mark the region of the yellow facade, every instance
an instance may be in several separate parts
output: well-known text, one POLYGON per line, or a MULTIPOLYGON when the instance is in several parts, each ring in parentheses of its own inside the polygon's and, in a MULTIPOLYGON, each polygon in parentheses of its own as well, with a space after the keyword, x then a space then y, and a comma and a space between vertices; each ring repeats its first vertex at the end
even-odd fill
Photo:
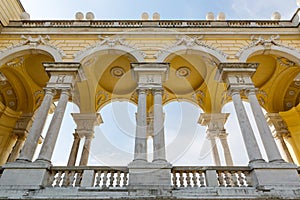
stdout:
MULTIPOLYGON (((131 78, 130 62, 169 62, 171 67, 168 81, 164 85, 165 90, 163 102, 178 101, 183 100, 191 102, 200 107, 207 113, 216 113, 221 112, 222 107, 231 100, 226 91, 225 84, 217 82, 214 77, 219 63, 230 62, 255 62, 260 64, 253 78, 254 83, 258 90, 257 96, 262 107, 269 113, 280 113, 287 125, 291 135, 287 140, 295 154, 295 163, 300 162, 300 53, 299 22, 295 22, 298 13, 289 21, 178 21, 174 20, 168 21, 161 20, 111 21, 90 20, 48 21, 20 20, 19 16, 23 10, 18 0, 8 5, 1 0, 0 9, 0 18, 3 25, 0 29, 0 102, 0 165, 6 162, 17 140, 14 129, 19 129, 15 126, 22 116, 33 116, 43 98, 43 89, 49 78, 41 63, 50 61, 61 62, 80 62, 87 80, 77 84, 75 93, 71 101, 77 104, 81 113, 97 112, 105 105, 113 100, 124 100, 137 103, 136 84, 131 78)), ((148 109, 154 103, 148 100, 148 109)), ((25 126, 26 131, 30 128, 25 126)))

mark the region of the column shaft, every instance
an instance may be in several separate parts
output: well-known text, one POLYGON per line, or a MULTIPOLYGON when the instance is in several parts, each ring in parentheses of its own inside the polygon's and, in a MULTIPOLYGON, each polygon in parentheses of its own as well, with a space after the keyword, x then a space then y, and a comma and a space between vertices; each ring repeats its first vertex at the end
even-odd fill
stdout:
POLYGON ((93 134, 87 136, 86 135, 84 144, 81 157, 80 162, 80 164, 78 165, 82 166, 86 166, 88 164, 88 160, 91 146, 91 142, 93 137, 93 134))
POLYGON ((227 166, 233 166, 233 162, 230 150, 227 139, 227 137, 222 136, 220 139, 223 149, 224 153, 225 161, 227 166))
POLYGON ((68 102, 69 96, 69 91, 62 91, 60 97, 60 98, 54 113, 52 120, 50 124, 42 147, 39 156, 37 160, 41 160, 43 161, 50 162, 51 164, 51 159, 54 149, 57 139, 61 125, 65 111, 68 102))
POLYGON ((74 135, 74 139, 71 150, 67 166, 75 166, 76 162, 76 160, 78 153, 80 142, 80 138, 77 133, 72 134, 74 135))
POLYGON ((163 91, 162 89, 160 90, 154 90, 154 127, 153 146, 153 161, 165 161, 166 163, 165 141, 164 130, 164 117, 162 103, 162 95, 163 91))
POLYGON ((251 91, 246 92, 251 106, 252 112, 258 128, 264 147, 269 161, 271 162, 274 161, 283 161, 274 139, 271 132, 261 108, 261 107, 257 99, 256 94, 254 89, 250 90, 251 91))
POLYGON ((139 96, 138 97, 137 119, 136 132, 135 142, 134 161, 139 160, 147 161, 147 122, 146 97, 147 95, 145 90, 140 89, 138 92, 139 96))
POLYGON ((25 141, 25 138, 23 137, 19 138, 21 137, 18 137, 17 141, 8 159, 8 162, 12 162, 16 161, 16 160, 19 156, 21 150, 24 145, 25 141))
POLYGON ((240 94, 238 90, 233 90, 231 94, 233 102, 236 112, 238 120, 242 134, 246 149, 250 162, 254 162, 259 160, 263 161, 263 159, 258 145, 250 123, 240 96, 240 94))
POLYGON ((34 121, 28 135, 23 148, 20 154, 19 160, 22 160, 31 161, 34 155, 37 145, 48 115, 48 112, 52 103, 53 98, 54 94, 52 90, 48 89, 46 89, 46 93, 43 100, 41 105, 38 110, 34 121))
POLYGON ((211 145, 213 158, 213 159, 216 166, 221 166, 220 156, 219 155, 217 146, 216 141, 214 137, 210 138, 211 145))
POLYGON ((281 136, 277 136, 278 141, 279 139, 279 144, 282 150, 283 154, 283 155, 286 161, 289 162, 293 163, 293 160, 287 146, 283 137, 284 136, 279 135, 281 136))

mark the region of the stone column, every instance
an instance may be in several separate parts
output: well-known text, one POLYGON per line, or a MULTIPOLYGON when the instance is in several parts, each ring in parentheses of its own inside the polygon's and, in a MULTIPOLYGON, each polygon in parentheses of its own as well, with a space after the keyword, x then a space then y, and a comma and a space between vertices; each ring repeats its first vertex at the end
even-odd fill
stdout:
POLYGON ((220 134, 219 137, 220 140, 223 148, 225 160, 227 166, 233 166, 233 162, 232 157, 230 151, 230 150, 227 139, 228 133, 223 133, 225 134, 220 134))
POLYGON ((13 134, 16 136, 17 140, 9 157, 7 162, 14 162, 19 156, 20 152, 23 147, 28 134, 29 128, 31 127, 33 119, 33 114, 23 114, 17 122, 15 127, 12 133, 13 134))
POLYGON ((94 138, 94 134, 89 134, 85 136, 85 140, 83 148, 81 157, 79 165, 82 166, 86 166, 88 163, 90 151, 92 139, 94 138))
POLYGON ((70 93, 68 90, 63 90, 60 95, 60 99, 59 100, 52 119, 50 124, 39 155, 37 161, 45 161, 51 163, 51 159, 55 146, 60 129, 63 118, 67 104, 69 99, 70 93))
POLYGON ((138 104, 137 113, 136 118, 137 116, 136 122, 137 120, 136 129, 135 143, 134 154, 134 161, 147 161, 147 107, 146 109, 147 103, 147 94, 145 89, 139 89, 137 90, 138 94, 138 104))
POLYGON ((272 133, 274 138, 278 140, 278 144, 281 150, 283 158, 288 162, 294 163, 291 155, 286 144, 285 138, 287 140, 290 136, 290 134, 287 127, 285 123, 279 114, 280 113, 267 113, 266 116, 268 124, 273 127, 272 133))
POLYGON ((271 162, 275 162, 277 161, 281 162, 283 161, 279 151, 273 137, 264 115, 262 111, 261 107, 257 99, 255 90, 253 84, 253 88, 249 89, 246 90, 246 94, 250 103, 253 115, 255 120, 262 140, 268 159, 271 162))
POLYGON ((261 161, 263 160, 259 147, 257 142, 252 128, 248 117, 240 96, 240 91, 236 90, 231 90, 231 95, 235 109, 240 127, 244 141, 249 158, 250 162, 261 161))
POLYGON ((253 131, 248 117, 244 106, 242 102, 240 92, 246 89, 253 87, 253 83, 251 79, 252 76, 255 72, 258 65, 257 63, 221 63, 218 68, 217 73, 215 77, 219 82, 225 82, 228 90, 233 102, 237 116, 243 138, 246 148, 250 163, 260 162, 264 161, 263 159, 257 142, 253 131))
POLYGON ((167 162, 166 159, 165 145, 164 126, 164 116, 162 102, 162 98, 163 90, 162 88, 160 89, 155 89, 153 90, 154 102, 154 122, 153 127, 154 125, 153 144, 153 162, 167 162))
POLYGON ((55 95, 55 90, 51 87, 46 87, 45 90, 45 95, 43 99, 42 103, 38 109, 35 119, 30 130, 27 138, 24 144, 24 146, 22 150, 18 159, 18 160, 27 161, 31 161, 34 155, 37 145, 48 115, 48 112, 52 103, 53 96, 55 95))
POLYGON ((73 134, 74 138, 71 150, 69 157, 69 159, 67 165, 68 166, 75 166, 78 152, 81 138, 80 138, 78 133, 76 132, 73 134))
POLYGON ((220 166, 221 164, 217 146, 216 143, 216 138, 220 138, 224 152, 224 156, 225 158, 226 164, 230 166, 233 165, 230 150, 227 141, 227 137, 223 137, 228 135, 227 134, 225 128, 224 130, 224 125, 229 115, 229 113, 214 113, 208 114, 204 113, 200 115, 199 122, 201 125, 206 126, 208 127, 206 132, 207 134, 207 138, 210 140, 211 144, 213 158, 216 166, 220 166))
MULTIPOLYGON (((80 140, 79 138, 84 138, 84 145, 82 151, 79 165, 84 166, 88 165, 88 161, 90 153, 91 144, 92 140, 94 137, 94 130, 95 126, 99 126, 103 122, 100 114, 98 113, 72 113, 73 118, 76 124, 77 124, 76 133, 78 134, 78 140, 80 140)), ((77 158, 77 154, 76 152, 76 156, 77 158)))

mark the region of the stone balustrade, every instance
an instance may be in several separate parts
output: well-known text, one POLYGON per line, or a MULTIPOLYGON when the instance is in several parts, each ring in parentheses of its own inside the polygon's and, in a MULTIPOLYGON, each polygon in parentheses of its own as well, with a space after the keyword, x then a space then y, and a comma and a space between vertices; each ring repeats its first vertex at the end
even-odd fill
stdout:
MULTIPOLYGON (((174 189, 187 188, 193 188, 208 187, 212 186, 217 187, 252 187, 252 180, 250 176, 250 168, 246 167, 216 167, 181 166, 171 168, 171 178, 170 183, 174 189)), ((90 181, 88 185, 93 188, 98 188, 104 190, 109 190, 119 188, 125 189, 129 181, 129 171, 127 167, 105 167, 79 166, 77 167, 50 167, 51 174, 48 186, 51 187, 82 187, 82 182, 90 181), (92 177, 87 176, 87 181, 83 174, 88 171, 92 171, 92 177)))
POLYGON ((261 21, 252 21, 238 20, 218 21, 196 20, 143 20, 96 20, 86 21, 64 20, 52 20, 48 21, 36 20, 27 20, 25 21, 11 21, 8 26, 35 27, 86 27, 105 28, 109 27, 122 28, 137 28, 154 27, 167 28, 171 27, 186 28, 188 27, 193 28, 218 27, 228 27, 226 28, 235 27, 272 27, 293 26, 292 22, 286 21, 267 21, 269 20, 261 21))

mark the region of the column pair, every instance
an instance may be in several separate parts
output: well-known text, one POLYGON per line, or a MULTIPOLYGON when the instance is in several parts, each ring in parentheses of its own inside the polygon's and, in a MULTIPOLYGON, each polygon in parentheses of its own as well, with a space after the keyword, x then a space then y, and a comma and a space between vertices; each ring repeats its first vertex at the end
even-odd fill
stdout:
POLYGON ((99 113, 72 113, 73 118, 77 125, 77 127, 74 134, 73 133, 74 139, 67 166, 75 166, 79 148, 81 139, 84 138, 84 143, 83 147, 79 164, 81 166, 85 166, 88 164, 88 160, 89 158, 92 139, 94 138, 94 128, 95 126, 99 126, 103 122, 101 117, 99 113))
POLYGON ((82 75, 78 71, 80 67, 80 63, 43 63, 46 71, 50 77, 45 89, 45 95, 41 105, 36 113, 36 117, 29 132, 28 137, 21 152, 20 156, 18 160, 31 161, 34 155, 38 141, 42 132, 50 107, 53 102, 54 95, 59 94, 59 100, 55 110, 40 152, 37 160, 42 161, 47 163, 51 163, 51 159, 58 135, 62 121, 65 111, 67 103, 73 90, 76 79, 77 77, 79 81, 81 77, 76 75, 82 75))
POLYGON ((166 162, 165 142, 164 129, 164 116, 162 104, 163 102, 163 88, 162 84, 167 80, 167 76, 169 69, 169 63, 132 63, 133 79, 137 81, 138 87, 137 86, 138 100, 136 134, 135 140, 134 161, 142 161, 147 162, 147 110, 150 110, 146 106, 150 104, 147 100, 147 92, 152 92, 153 98, 153 153, 153 162, 166 162))
POLYGON ((208 114, 204 113, 200 115, 199 122, 201 125, 206 126, 208 127, 206 132, 207 134, 207 138, 210 140, 211 144, 211 149, 214 162, 216 166, 220 166, 221 164, 220 158, 217 145, 216 143, 216 139, 220 139, 221 143, 223 149, 225 161, 227 166, 233 166, 233 163, 231 154, 227 139, 227 134, 224 125, 229 115, 228 113, 214 113, 208 114))
POLYGON ((256 63, 221 63, 218 68, 218 71, 216 75, 216 79, 221 82, 226 82, 228 92, 232 99, 236 112, 239 123, 244 141, 250 161, 250 162, 263 161, 261 153, 256 140, 248 117, 244 106, 241 99, 241 94, 245 94, 249 101, 263 144, 267 154, 268 160, 271 162, 281 162, 283 161, 280 154, 266 121, 263 113, 259 103, 257 99, 255 91, 255 87, 252 81, 251 77, 256 71, 258 64, 256 63))
POLYGON ((138 95, 138 101, 137 120, 136 133, 135 142, 135 146, 134 161, 142 160, 143 161, 147 161, 147 139, 148 135, 147 130, 149 125, 151 125, 147 123, 147 91, 151 91, 153 96, 154 101, 153 116, 153 162, 166 162, 165 142, 164 131, 164 116, 162 104, 163 88, 156 88, 151 90, 147 89, 137 89, 138 95))

